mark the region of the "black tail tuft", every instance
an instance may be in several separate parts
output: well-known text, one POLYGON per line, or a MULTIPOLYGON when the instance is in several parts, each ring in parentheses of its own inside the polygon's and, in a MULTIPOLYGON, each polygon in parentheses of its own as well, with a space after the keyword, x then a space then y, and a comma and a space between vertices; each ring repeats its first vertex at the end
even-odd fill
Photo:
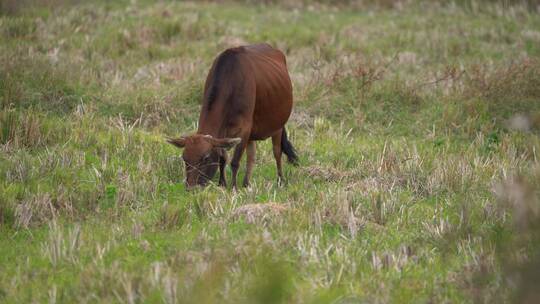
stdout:
POLYGON ((292 145, 290 141, 288 140, 285 128, 283 128, 281 140, 281 144, 282 152, 287 156, 289 163, 293 164, 294 166, 298 166, 298 157, 295 149, 292 145))

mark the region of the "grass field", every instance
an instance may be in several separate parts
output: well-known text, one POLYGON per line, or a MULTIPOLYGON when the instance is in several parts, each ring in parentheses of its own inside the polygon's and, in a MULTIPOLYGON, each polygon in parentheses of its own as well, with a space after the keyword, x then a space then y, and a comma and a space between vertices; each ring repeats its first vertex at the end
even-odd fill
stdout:
POLYGON ((504 302, 537 303, 540 299, 540 12, 532 0, 529 5, 474 1, 377 1, 326 3, 281 1, 271 3, 134 1, 106 2, 28 1, 1 1, 0 32, 0 303, 162 303, 385 303, 504 302), (165 143, 164 138, 195 132, 204 79, 214 57, 229 46, 266 41, 285 52, 294 88, 295 108, 286 129, 300 156, 300 167, 285 165, 286 185, 278 186, 270 142, 259 142, 251 187, 235 191, 214 186, 186 192, 180 150, 165 143))

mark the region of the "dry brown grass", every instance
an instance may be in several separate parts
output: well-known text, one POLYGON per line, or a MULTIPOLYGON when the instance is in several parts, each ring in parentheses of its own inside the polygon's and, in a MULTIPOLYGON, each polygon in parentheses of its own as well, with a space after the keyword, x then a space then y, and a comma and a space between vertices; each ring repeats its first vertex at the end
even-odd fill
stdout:
POLYGON ((24 116, 13 110, 7 109, 0 112, 0 124, 1 128, 0 139, 0 144, 13 146, 13 149, 24 147, 37 147, 42 146, 48 143, 50 139, 49 131, 43 128, 43 124, 40 118, 37 114, 30 112, 26 112, 24 116))
POLYGON ((238 219, 242 219, 249 223, 263 223, 271 220, 276 217, 283 216, 284 213, 288 211, 289 207, 287 204, 284 204, 272 202, 267 203, 249 204, 243 205, 235 209, 232 214, 233 218, 238 219))
POLYGON ((29 228, 33 225, 37 225, 49 222, 57 217, 57 210, 49 194, 44 194, 40 195, 37 195, 29 199, 23 201, 16 206, 14 216, 15 214, 15 226, 18 228, 29 228))

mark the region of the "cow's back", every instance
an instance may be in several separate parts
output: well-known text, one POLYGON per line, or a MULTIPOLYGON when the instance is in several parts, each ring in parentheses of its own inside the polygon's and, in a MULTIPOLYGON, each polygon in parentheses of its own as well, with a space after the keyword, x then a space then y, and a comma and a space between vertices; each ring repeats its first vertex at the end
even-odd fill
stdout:
POLYGON ((257 44, 228 49, 221 53, 214 62, 206 81, 203 105, 199 122, 199 132, 207 134, 212 134, 213 130, 220 129, 219 134, 213 134, 218 136, 239 136, 239 133, 250 132, 250 138, 254 140, 264 139, 274 134, 281 129, 288 119, 292 109, 292 86, 287 70, 285 57, 283 53, 266 44, 257 44))
POLYGON ((256 100, 251 135, 252 139, 263 139, 273 135, 276 131, 280 130, 287 121, 291 113, 293 100, 292 91, 292 84, 287 69, 285 56, 281 51, 277 50, 266 44, 258 44, 244 47, 252 67, 252 72, 254 76, 256 84, 256 100))

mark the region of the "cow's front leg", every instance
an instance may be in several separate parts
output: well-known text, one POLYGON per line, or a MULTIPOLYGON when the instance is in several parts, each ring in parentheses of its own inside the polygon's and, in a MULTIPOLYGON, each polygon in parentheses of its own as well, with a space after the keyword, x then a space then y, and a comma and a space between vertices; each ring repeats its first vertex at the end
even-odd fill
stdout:
POLYGON ((256 146, 255 141, 249 141, 248 145, 247 146, 247 152, 246 169, 246 173, 244 177, 243 184, 244 187, 248 187, 250 183, 250 181, 252 174, 253 166, 255 162, 256 146))
POLYGON ((225 187, 227 186, 225 174, 225 169, 227 161, 227 154, 224 150, 220 152, 219 159, 219 169, 220 173, 219 182, 219 186, 225 187))
POLYGON ((237 176, 240 165, 240 162, 244 151, 246 147, 248 142, 247 138, 244 138, 239 145, 236 146, 231 162, 232 178, 232 187, 237 190, 237 176))

